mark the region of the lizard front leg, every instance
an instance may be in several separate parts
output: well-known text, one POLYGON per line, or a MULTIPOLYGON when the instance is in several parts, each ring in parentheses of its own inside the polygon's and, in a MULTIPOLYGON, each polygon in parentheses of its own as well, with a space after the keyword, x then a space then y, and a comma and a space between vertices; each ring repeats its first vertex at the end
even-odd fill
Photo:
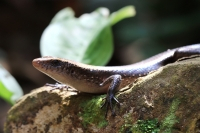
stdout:
POLYGON ((112 104, 114 103, 112 103, 113 99, 119 106, 120 104, 116 97, 115 98, 115 93, 116 93, 120 85, 122 78, 121 80, 121 75, 115 74, 117 75, 113 75, 104 80, 100 85, 100 86, 104 86, 106 84, 110 83, 107 93, 107 95, 105 99, 105 101, 101 108, 105 106, 106 106, 106 111, 105 116, 106 118, 109 108, 109 106, 112 112, 112 116, 115 116, 115 111, 112 104))

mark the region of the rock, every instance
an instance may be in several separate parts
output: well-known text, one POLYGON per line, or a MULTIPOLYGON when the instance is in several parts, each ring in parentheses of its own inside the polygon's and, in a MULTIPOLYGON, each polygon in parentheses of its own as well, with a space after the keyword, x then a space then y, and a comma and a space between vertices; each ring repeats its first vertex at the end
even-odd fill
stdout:
POLYGON ((119 108, 115 107, 117 116, 112 117, 110 111, 109 112, 107 118, 104 117, 105 109, 100 109, 100 107, 103 102, 103 98, 106 95, 98 95, 83 93, 78 93, 73 91, 61 90, 57 89, 51 90, 52 88, 48 86, 41 87, 24 96, 12 107, 8 113, 4 129, 5 133, 18 133, 27 132, 31 133, 40 132, 56 133, 69 132, 77 133, 90 132, 135 132, 139 133, 148 132, 200 132, 200 58, 192 58, 167 65, 155 71, 144 77, 139 79, 134 83, 121 90, 117 95, 118 99, 121 103, 121 107, 119 108))

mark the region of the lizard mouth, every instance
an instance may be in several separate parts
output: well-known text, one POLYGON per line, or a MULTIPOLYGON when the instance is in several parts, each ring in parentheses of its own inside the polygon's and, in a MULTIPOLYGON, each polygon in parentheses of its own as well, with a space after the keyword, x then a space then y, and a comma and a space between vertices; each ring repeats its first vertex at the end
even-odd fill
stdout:
POLYGON ((48 61, 52 59, 54 57, 49 56, 45 56, 41 58, 37 58, 32 61, 32 65, 36 68, 38 69, 39 68, 43 66, 43 63, 48 61))
POLYGON ((49 63, 47 62, 51 59, 49 58, 37 58, 32 61, 32 65, 37 69, 40 70, 46 67, 45 63, 49 63))

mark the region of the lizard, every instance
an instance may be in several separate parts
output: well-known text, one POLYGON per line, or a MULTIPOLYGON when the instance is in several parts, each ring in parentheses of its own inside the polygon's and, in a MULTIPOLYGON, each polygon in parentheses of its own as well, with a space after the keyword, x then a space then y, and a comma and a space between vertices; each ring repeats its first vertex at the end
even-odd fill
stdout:
POLYGON ((112 101, 116 101, 119 105, 119 102, 115 96, 115 93, 124 87, 134 82, 140 77, 142 77, 153 71, 157 70, 157 69, 170 63, 176 62, 178 60, 184 57, 189 57, 193 55, 200 55, 200 44, 194 44, 192 45, 184 46, 166 51, 144 60, 133 64, 121 66, 97 66, 89 65, 65 59, 55 57, 47 56, 41 58, 37 58, 32 61, 33 66, 40 71, 49 76, 60 83, 67 85, 79 91, 89 93, 94 93, 98 94, 107 93, 104 105, 102 106, 106 106, 106 116, 110 107, 112 113, 112 117, 116 115, 112 105, 112 101))

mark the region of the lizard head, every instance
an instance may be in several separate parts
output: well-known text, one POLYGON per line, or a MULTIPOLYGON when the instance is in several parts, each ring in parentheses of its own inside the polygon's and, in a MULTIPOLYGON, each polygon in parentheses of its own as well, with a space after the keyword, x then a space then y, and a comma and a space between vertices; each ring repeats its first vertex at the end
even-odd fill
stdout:
POLYGON ((76 67, 76 63, 71 61, 59 58, 49 56, 45 56, 45 57, 34 59, 32 62, 33 66, 40 71, 54 79, 58 81, 58 82, 65 83, 66 80, 71 81, 71 79, 75 77, 76 75, 76 74, 74 69, 78 67, 76 67))
MULTIPOLYGON (((92 81, 94 76, 90 77, 90 76, 92 72, 90 68, 94 68, 92 66, 76 62, 64 59, 54 57, 46 56, 47 57, 38 58, 33 60, 32 63, 35 68, 52 78, 57 81, 61 83, 66 84, 72 87, 77 89, 77 90, 85 92, 89 88, 93 88, 94 87, 89 85, 95 85, 93 84, 89 84, 89 81, 93 82, 92 81), (88 88, 84 88, 85 87, 86 87, 88 88), (86 81, 87 79, 87 83, 86 81)), ((102 80, 99 80, 99 82, 102 82, 102 80)), ((96 85, 98 86, 98 82, 96 85)))

